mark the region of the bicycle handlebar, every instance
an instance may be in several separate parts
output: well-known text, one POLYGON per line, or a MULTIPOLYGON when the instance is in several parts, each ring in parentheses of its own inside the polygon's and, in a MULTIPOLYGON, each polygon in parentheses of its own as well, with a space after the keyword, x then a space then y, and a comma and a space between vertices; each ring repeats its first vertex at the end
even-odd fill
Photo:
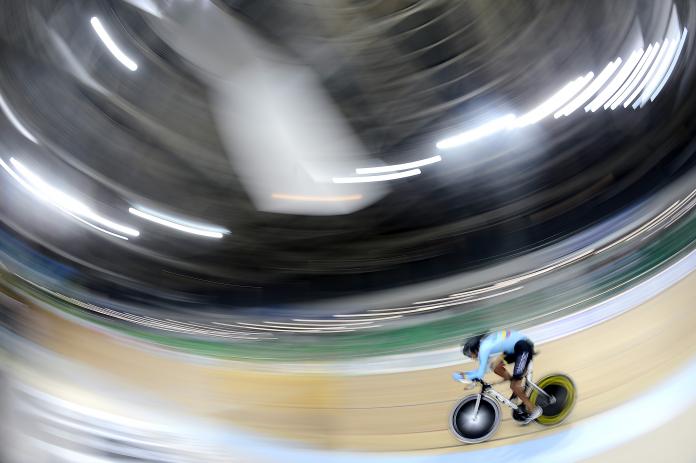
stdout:
POLYGON ((472 380, 472 382, 477 382, 481 384, 481 385, 490 386, 494 386, 502 384, 510 381, 512 380, 503 379, 495 382, 489 383, 481 379, 474 379, 476 380, 472 380))
POLYGON ((495 386, 509 381, 510 380, 502 380, 492 383, 487 383, 482 379, 478 379, 470 380, 463 375, 463 374, 459 372, 455 372, 452 376, 455 381, 465 384, 474 386, 472 385, 480 384, 484 388, 495 386))

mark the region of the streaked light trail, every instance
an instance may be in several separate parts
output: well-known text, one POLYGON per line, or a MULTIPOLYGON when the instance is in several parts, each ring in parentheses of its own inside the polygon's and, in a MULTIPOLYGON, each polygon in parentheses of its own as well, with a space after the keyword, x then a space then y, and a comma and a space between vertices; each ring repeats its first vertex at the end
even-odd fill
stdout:
POLYGON ((98 36, 107 48, 118 61, 122 63, 125 67, 131 71, 135 71, 138 69, 138 65, 121 50, 113 40, 97 17, 92 17, 90 21, 91 24, 98 36))
POLYGON ((665 55, 665 54, 669 47, 669 42, 667 39, 662 45, 659 50, 655 59, 642 80, 635 90, 628 99, 625 100, 623 105, 625 109, 638 97, 654 74, 659 66, 665 55))
POLYGON ((29 131, 18 119, 5 100, 0 93, 0 107, 5 115, 16 129, 26 138, 36 144, 38 144, 38 141, 29 131))
POLYGON ((659 62, 659 66, 656 66, 656 71, 645 88, 640 99, 634 103, 633 108, 642 107, 650 101, 650 97, 657 87, 666 73, 677 49, 678 45, 678 40, 671 40, 669 46, 665 54, 659 62))
POLYGON ((559 108, 564 105, 572 98, 593 79, 594 73, 590 72, 585 75, 577 78, 565 86, 548 99, 535 108, 517 119, 514 124, 515 127, 524 127, 538 122, 555 112, 559 108))
POLYGON ((370 174, 376 174, 388 172, 407 170, 432 164, 441 161, 442 159, 440 155, 435 156, 417 161, 402 164, 364 168, 357 168, 356 173, 361 175, 370 174))
POLYGON ((376 182, 392 180, 404 178, 421 174, 421 169, 410 170, 389 174, 371 176, 353 177, 336 177, 332 179, 333 183, 341 184, 344 183, 359 183, 376 182))
POLYGON ((120 234, 136 237, 140 235, 139 231, 132 228, 115 222, 96 213, 82 202, 47 183, 39 176, 15 159, 11 157, 10 161, 12 167, 0 158, 0 165, 23 187, 39 199, 49 204, 81 222, 97 230, 122 239, 128 239, 120 234), (102 228, 103 227, 113 230, 113 232, 102 228))
POLYGON ((573 100, 557 112, 554 116, 554 118, 558 118, 562 116, 568 116, 576 110, 596 93, 614 73, 621 63, 622 62, 621 58, 618 58, 614 61, 610 62, 595 80, 573 100))
POLYGON ((159 213, 153 213, 131 207, 129 208, 129 212, 134 215, 157 224, 183 232, 195 235, 219 239, 230 231, 222 229, 217 229, 185 223, 170 217, 165 218, 165 216, 159 213))
POLYGON ((475 128, 437 142, 436 147, 439 149, 450 149, 482 138, 510 127, 512 122, 515 120, 515 115, 509 114, 500 118, 499 118, 475 128))
POLYGON ((636 58, 630 70, 629 75, 624 78, 618 89, 614 91, 610 97, 606 101, 603 106, 605 110, 609 109, 630 84, 637 74, 638 74, 643 63, 647 58, 652 49, 652 45, 649 45, 646 50, 639 50, 636 58))
POLYGON ((650 101, 654 101, 661 91, 669 79, 678 61, 682 51, 688 31, 686 28, 684 28, 682 34, 678 47, 673 59, 667 72, 665 76, 655 91, 650 97, 650 101))
POLYGON ((315 202, 330 202, 353 201, 359 200, 363 198, 363 194, 359 194, 336 196, 324 196, 302 195, 298 195, 279 193, 273 193, 272 198, 281 200, 315 202))
POLYGON ((640 61, 632 74, 622 87, 610 101, 609 103, 604 106, 606 110, 608 105, 611 110, 614 110, 621 105, 624 100, 640 81, 647 69, 646 68, 654 58, 655 54, 657 53, 659 44, 653 45, 651 44, 643 55, 640 61))

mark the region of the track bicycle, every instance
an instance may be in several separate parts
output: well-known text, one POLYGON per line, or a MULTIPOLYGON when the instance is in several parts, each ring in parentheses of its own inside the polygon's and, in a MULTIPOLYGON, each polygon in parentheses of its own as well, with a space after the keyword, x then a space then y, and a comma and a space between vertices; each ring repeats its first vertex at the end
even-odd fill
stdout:
MULTIPOLYGON (((501 404, 509 407, 512 411, 512 416, 515 421, 524 422, 526 414, 515 401, 515 393, 508 399, 492 387, 505 381, 490 384, 482 380, 470 381, 461 373, 457 372, 452 375, 454 380, 467 385, 467 389, 472 389, 478 385, 482 388, 479 393, 466 396, 457 403, 451 412, 449 426, 451 431, 458 440, 465 443, 479 443, 487 440, 496 432, 501 420, 501 404)), ((545 426, 550 426, 558 424, 567 418, 575 405, 577 397, 576 388, 571 378, 567 375, 558 373, 545 376, 537 382, 533 381, 533 362, 529 363, 524 388, 532 403, 541 407, 544 413, 534 421, 545 426)))

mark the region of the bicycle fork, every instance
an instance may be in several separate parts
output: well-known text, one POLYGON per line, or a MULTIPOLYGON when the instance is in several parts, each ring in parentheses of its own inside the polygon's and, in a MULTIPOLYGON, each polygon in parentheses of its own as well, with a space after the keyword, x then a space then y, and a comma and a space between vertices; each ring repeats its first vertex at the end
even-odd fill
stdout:
MULTIPOLYGON (((527 380, 527 384, 532 388, 536 390, 539 394, 543 396, 548 400, 549 404, 554 404, 556 401, 556 397, 552 396, 547 393, 541 388, 533 382, 528 379, 527 380)), ((513 392, 508 400, 511 402, 515 399, 519 397, 513 392)))
MULTIPOLYGON (((549 402, 549 404, 553 404, 556 402, 556 398, 550 395, 532 381, 533 363, 534 362, 530 362, 525 380, 526 385, 530 386, 534 389, 541 395, 545 397, 549 402)), ((513 393, 513 397, 515 396, 513 393)))
POLYGON ((550 395, 538 386, 532 382, 531 386, 547 399, 549 405, 553 404, 557 401, 555 397, 550 395))
POLYGON ((532 381, 530 377, 527 377, 526 381, 527 385, 531 386, 534 389, 541 395, 545 397, 549 402, 549 404, 553 404, 557 401, 555 397, 550 395, 532 381))
POLYGON ((477 394, 476 405, 475 403, 474 414, 472 420, 474 422, 476 422, 478 417, 478 413, 480 405, 482 393, 478 393, 480 394, 477 394))

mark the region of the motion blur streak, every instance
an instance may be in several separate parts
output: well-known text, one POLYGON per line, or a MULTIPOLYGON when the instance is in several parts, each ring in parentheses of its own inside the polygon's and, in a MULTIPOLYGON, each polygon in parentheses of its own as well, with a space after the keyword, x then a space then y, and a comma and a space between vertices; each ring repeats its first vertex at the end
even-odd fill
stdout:
POLYGON ((360 175, 370 174, 374 174, 404 170, 406 170, 431 164, 438 162, 442 160, 441 156, 437 155, 432 157, 417 161, 402 164, 365 168, 357 168, 356 173, 360 175))
POLYGON ((678 46, 678 40, 669 41, 669 49, 659 61, 659 65, 656 66, 655 72, 650 81, 646 86, 640 99, 633 104, 635 110, 638 106, 642 107, 649 101, 651 96, 655 91, 667 72, 668 68, 673 60, 678 46))
POLYGON ((510 127, 511 123, 515 120, 515 115, 509 114, 502 117, 495 119, 476 128, 469 130, 457 135, 447 138, 436 143, 436 148, 444 150, 460 146, 488 136, 510 127))
POLYGON ((421 169, 413 169, 405 171, 391 174, 359 177, 336 177, 331 180, 335 183, 356 183, 379 182, 387 181, 409 177, 421 174, 421 169))
POLYGON ((294 201, 306 201, 329 202, 352 201, 360 200, 364 197, 359 194, 339 196, 315 196, 297 195, 277 193, 273 193, 272 196, 274 199, 294 201))
POLYGON ((388 320, 397 319, 403 317, 400 315, 391 316, 372 318, 368 321, 348 322, 344 320, 322 319, 293 319, 294 322, 308 322, 326 324, 334 324, 338 323, 345 324, 364 324, 371 323, 375 321, 384 320, 388 320))
MULTIPOLYGON (((585 108, 585 112, 590 111, 595 112, 613 96, 626 80, 637 64, 643 54, 643 50, 636 50, 631 54, 629 58, 616 76, 608 86, 589 104, 585 108)), ((607 105, 605 109, 609 106, 607 105)))
POLYGON ((134 208, 129 208, 130 213, 144 219, 164 226, 170 228, 187 233, 205 237, 221 239, 226 233, 230 233, 226 230, 222 231, 201 226, 183 223, 169 218, 165 219, 160 213, 152 213, 134 208))
POLYGON ((131 71, 135 71, 138 69, 138 65, 121 50, 105 29, 98 17, 92 17, 90 22, 99 37, 107 48, 113 55, 120 62, 131 71))
POLYGON ((648 58, 653 48, 651 43, 645 51, 641 50, 638 60, 634 67, 630 70, 632 71, 628 77, 623 81, 621 86, 604 105, 604 109, 614 108, 619 105, 614 103, 619 99, 619 97, 625 93, 639 73, 645 62, 648 58))
POLYGON ((34 143, 38 144, 38 141, 27 129, 17 118, 5 100, 2 94, 0 92, 0 107, 8 119, 17 130, 26 138, 34 143))
POLYGON ((555 114, 553 115, 556 119, 562 116, 569 116, 596 93, 606 82, 613 74, 622 62, 621 58, 617 58, 616 60, 609 63, 596 79, 573 100, 555 114))
POLYGON ((588 82, 592 80, 594 76, 594 72, 590 72, 585 75, 578 78, 569 83, 556 93, 537 107, 520 117, 514 123, 516 127, 524 127, 538 122, 552 114, 560 107, 564 105, 584 87, 588 82))
POLYGON ((98 230, 120 238, 125 238, 112 233, 94 225, 88 221, 94 222, 121 233, 135 237, 139 236, 139 232, 132 228, 119 224, 97 214, 83 203, 44 182, 40 177, 29 170, 21 163, 12 157, 10 160, 16 170, 14 170, 0 158, 0 164, 19 184, 39 199, 66 213, 70 216, 89 226, 98 230))
POLYGON ((76 215, 73 214, 66 211, 66 213, 75 219, 84 224, 96 230, 111 236, 127 241, 128 239, 126 236, 120 235, 104 229, 89 222, 76 215))
MULTIPOLYGON (((696 369, 696 77, 695 0, 503 0, 285 0, 0 0, 0 463, 263 463, 570 462, 696 461, 696 369), (553 403, 530 383, 530 400, 543 408, 541 419, 519 427, 503 403, 498 426, 485 443, 465 445, 452 412, 480 390, 452 380, 490 360, 463 356, 463 341, 491 333, 506 340, 510 331, 523 333, 534 345, 531 373, 553 403)), ((510 387, 489 370, 484 377, 502 397, 510 397, 510 387)))
POLYGON ((637 85, 642 81, 644 75, 647 71, 660 48, 660 44, 656 43, 655 45, 650 45, 637 67, 632 77, 627 82, 625 89, 618 91, 618 96, 611 105, 609 109, 614 110, 620 106, 637 85))
MULTIPOLYGON (((44 201, 44 197, 40 192, 36 190, 22 178, 4 162, 4 160, 0 159, 0 165, 21 185, 26 189, 44 201)), ((120 239, 127 240, 129 238, 114 233, 97 226, 81 218, 68 210, 59 206, 55 206, 71 217, 77 220, 81 223, 101 232, 120 239)))
MULTIPOLYGON (((459 299, 451 303, 443 304, 427 305, 420 307, 411 309, 403 310, 403 308, 391 309, 372 309, 373 312, 382 312, 392 314, 399 314, 416 313, 439 309, 444 307, 457 306, 467 303, 479 301, 504 295, 512 292, 521 290, 523 287, 521 286, 489 295, 473 298, 459 299)), ((335 315, 339 317, 343 315, 335 315)), ((342 316, 348 316, 347 314, 342 316)))
POLYGON ((627 108, 641 93, 647 84, 652 78, 655 73, 659 67, 668 49, 671 45, 669 40, 665 40, 659 49, 657 55, 644 78, 643 79, 629 98, 624 101, 624 107, 627 108))
POLYGON ((658 96, 669 79, 678 61, 687 36, 687 30, 685 27, 681 35, 678 47, 669 67, 663 79, 657 88, 651 96, 650 99, 652 102, 658 96))

